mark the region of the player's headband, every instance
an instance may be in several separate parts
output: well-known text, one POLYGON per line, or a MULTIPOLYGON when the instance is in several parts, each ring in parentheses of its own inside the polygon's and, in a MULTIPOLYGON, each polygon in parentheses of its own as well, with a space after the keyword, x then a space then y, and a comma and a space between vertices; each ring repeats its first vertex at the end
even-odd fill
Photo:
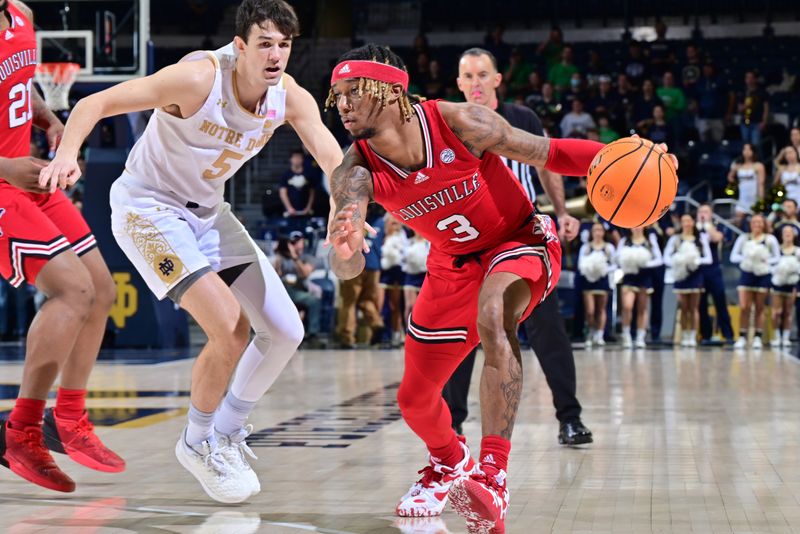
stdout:
POLYGON ((373 61, 359 60, 351 60, 340 63, 334 68, 331 78, 331 86, 341 79, 360 78, 367 78, 391 84, 401 84, 406 91, 408 88, 409 77, 407 72, 393 66, 373 61))

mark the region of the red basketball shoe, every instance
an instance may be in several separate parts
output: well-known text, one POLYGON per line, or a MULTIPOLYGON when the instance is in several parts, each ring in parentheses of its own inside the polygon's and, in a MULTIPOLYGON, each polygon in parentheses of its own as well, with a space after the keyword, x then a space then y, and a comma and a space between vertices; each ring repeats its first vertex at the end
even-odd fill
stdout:
POLYGON ((456 480, 450 491, 450 497, 453 507, 457 513, 466 519, 468 533, 473 534, 505 534, 504 522, 509 504, 509 493, 506 486, 506 472, 491 465, 482 465, 470 477, 456 480))
POLYGON ((463 436, 458 436, 465 456, 454 468, 438 463, 431 458, 430 463, 418 472, 423 475, 400 500, 396 508, 397 515, 404 517, 427 517, 440 515, 447 502, 448 494, 453 483, 458 480, 469 476, 474 470, 476 465, 464 440, 463 436))
POLYGON ((66 454, 79 464, 98 471, 114 473, 124 471, 125 463, 123 459, 105 446, 94 432, 93 425, 88 418, 88 414, 85 410, 82 417, 76 421, 58 418, 53 410, 47 409, 44 414, 43 433, 48 448, 53 451, 66 454))
POLYGON ((19 476, 33 483, 52 490, 64 492, 73 492, 76 488, 73 480, 58 468, 49 452, 45 446, 41 428, 37 426, 30 427, 20 430, 14 429, 7 426, 7 421, 1 421, 0 426, 0 464, 6 467, 19 476))

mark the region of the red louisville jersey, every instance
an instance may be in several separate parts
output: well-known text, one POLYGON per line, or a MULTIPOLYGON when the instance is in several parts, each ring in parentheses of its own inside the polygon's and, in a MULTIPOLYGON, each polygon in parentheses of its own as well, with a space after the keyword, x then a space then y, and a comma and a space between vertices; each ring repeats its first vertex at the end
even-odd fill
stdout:
MULTIPOLYGON (((36 40, 33 25, 11 1, 8 6, 9 27, 0 33, 0 157, 22 157, 30 155, 31 130, 33 117, 32 104, 33 79, 37 61, 37 53, 36 40)), ((0 12, 0 17, 6 17, 5 13, 0 12)))
POLYGON ((425 167, 415 172, 407 172, 372 150, 365 139, 356 142, 372 174, 375 201, 405 224, 431 242, 432 247, 444 253, 455 255, 471 254, 495 246, 520 228, 532 215, 534 208, 517 179, 497 155, 487 152, 480 158, 474 156, 447 125, 438 108, 437 101, 427 101, 413 106, 419 116, 426 155, 425 167))

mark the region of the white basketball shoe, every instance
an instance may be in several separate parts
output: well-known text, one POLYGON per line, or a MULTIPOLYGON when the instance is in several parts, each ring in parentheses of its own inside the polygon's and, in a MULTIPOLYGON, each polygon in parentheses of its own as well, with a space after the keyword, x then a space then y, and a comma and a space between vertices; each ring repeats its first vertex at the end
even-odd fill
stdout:
POLYGON ((223 453, 223 448, 218 445, 214 448, 208 441, 204 441, 200 445, 193 447, 186 443, 186 429, 183 430, 175 448, 175 453, 180 464, 198 480, 205 491, 212 499, 224 503, 235 503, 242 502, 250 496, 251 492, 250 484, 237 469, 231 466, 223 453))
POLYGON ((253 425, 248 425, 229 436, 219 433, 217 435, 222 454, 228 462, 231 467, 235 470, 249 483, 251 490, 250 496, 258 494, 261 490, 261 486, 256 474, 248 462, 246 457, 248 456, 253 459, 258 458, 244 440, 253 432, 253 425))
POLYGON ((422 476, 400 500, 396 508, 397 515, 404 517, 427 517, 440 515, 447 502, 449 490, 453 483, 458 479, 467 477, 475 470, 476 466, 468 448, 462 439, 463 437, 459 436, 464 457, 454 468, 439 463, 431 456, 430 463, 419 472, 422 476))

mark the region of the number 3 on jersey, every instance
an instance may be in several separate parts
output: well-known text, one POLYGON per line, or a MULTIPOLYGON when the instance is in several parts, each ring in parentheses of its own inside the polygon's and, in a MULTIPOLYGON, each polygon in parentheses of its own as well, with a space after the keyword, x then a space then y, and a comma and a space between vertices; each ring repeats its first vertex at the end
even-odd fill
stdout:
POLYGON ((32 84, 32 80, 28 80, 27 84, 19 83, 13 86, 8 94, 8 98, 11 103, 9 107, 9 128, 15 128, 23 125, 32 119, 32 101, 31 96, 32 84))
POLYGON ((449 239, 456 242, 464 242, 473 240, 478 238, 480 234, 478 230, 474 228, 469 220, 461 214, 455 214, 441 220, 437 224, 437 228, 441 231, 452 230, 458 237, 453 237, 449 239))

